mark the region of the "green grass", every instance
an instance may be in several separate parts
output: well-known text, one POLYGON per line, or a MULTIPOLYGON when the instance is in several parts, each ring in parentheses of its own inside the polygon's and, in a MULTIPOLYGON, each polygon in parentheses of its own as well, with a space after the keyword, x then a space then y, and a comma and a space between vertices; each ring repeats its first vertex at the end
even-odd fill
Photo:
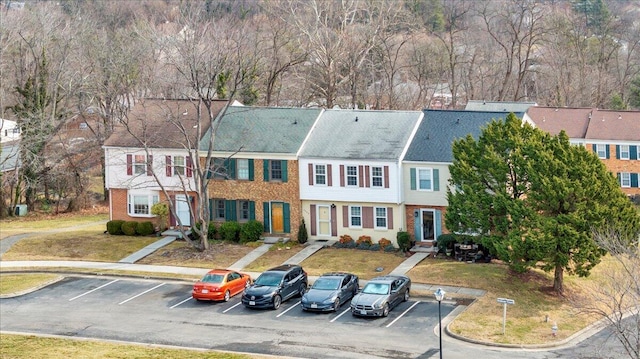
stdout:
MULTIPOLYGON (((45 231, 57 229, 73 227, 99 221, 104 221, 109 219, 108 214, 100 213, 96 214, 69 214, 54 216, 42 216, 12 217, 6 219, 0 220, 0 238, 4 239, 6 237, 18 234, 45 231)), ((106 230, 106 225, 103 225, 103 230, 106 230)))
POLYGON ((360 279, 370 279, 374 277, 387 274, 397 267, 406 258, 399 253, 388 253, 373 251, 330 247, 321 249, 312 256, 304 260, 301 265, 309 275, 320 275, 326 272, 337 271, 348 271, 359 276, 360 279), (376 271, 377 268, 382 268, 381 272, 376 271))
POLYGON ((88 359, 97 358, 127 359, 131 358, 184 359, 188 358, 209 359, 253 359, 264 358, 263 356, 257 356, 208 351, 172 349, 143 345, 121 344, 117 343, 101 342, 90 340, 79 340, 52 338, 24 335, 0 334, 0 352, 3 359, 22 359, 39 358, 56 359, 79 358, 88 359))

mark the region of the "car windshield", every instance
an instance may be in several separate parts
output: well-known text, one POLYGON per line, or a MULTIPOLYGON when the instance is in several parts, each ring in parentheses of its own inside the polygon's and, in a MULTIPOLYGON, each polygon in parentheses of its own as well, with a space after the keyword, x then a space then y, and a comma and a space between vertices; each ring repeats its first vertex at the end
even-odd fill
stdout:
POLYGON ((388 294, 389 292, 389 286, 388 284, 378 283, 368 283, 364 288, 361 293, 368 294, 388 294))
POLYGON ((314 283, 312 287, 312 289, 323 290, 335 290, 339 288, 341 282, 341 278, 318 278, 314 283))
POLYGON ((268 286, 275 286, 279 285, 282 279, 283 275, 284 274, 278 273, 271 273, 265 272, 258 277, 254 283, 257 285, 268 286))
POLYGON ((202 278, 201 282, 212 283, 222 283, 223 279, 224 279, 224 275, 220 274, 207 274, 202 278))

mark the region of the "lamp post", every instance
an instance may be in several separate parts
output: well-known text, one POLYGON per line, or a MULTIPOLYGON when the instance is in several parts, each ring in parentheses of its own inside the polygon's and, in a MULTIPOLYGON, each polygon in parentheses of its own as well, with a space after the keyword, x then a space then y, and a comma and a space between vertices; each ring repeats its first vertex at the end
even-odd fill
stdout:
POLYGON ((435 298, 438 302, 438 307, 439 329, 439 347, 440 359, 442 359, 442 331, 441 310, 441 302, 444 298, 445 294, 445 291, 440 288, 438 288, 436 292, 434 294, 435 298))

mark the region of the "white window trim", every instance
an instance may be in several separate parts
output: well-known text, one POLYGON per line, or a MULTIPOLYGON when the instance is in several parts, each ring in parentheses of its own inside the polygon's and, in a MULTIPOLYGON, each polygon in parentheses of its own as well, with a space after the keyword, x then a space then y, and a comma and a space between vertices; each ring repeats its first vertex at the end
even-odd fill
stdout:
POLYGON ((349 219, 348 217, 349 223, 349 228, 363 228, 362 223, 363 225, 363 219, 362 206, 349 206, 349 219), (359 226, 353 225, 352 219, 356 217, 359 217, 360 219, 360 224, 359 226), (353 209, 355 208, 359 208, 360 212, 361 213, 357 216, 354 216, 353 213, 353 209))
POLYGON ((320 186, 328 186, 328 182, 327 165, 325 164, 316 164, 314 165, 313 166, 313 170, 314 184, 320 186), (321 167, 325 169, 323 174, 319 174, 317 170, 319 168, 317 167, 321 167), (318 177, 320 176, 324 178, 324 183, 319 183, 318 181, 318 177))
POLYGON ((622 188, 631 188, 631 177, 629 172, 621 172, 620 175, 620 184, 622 188), (626 186, 625 183, 625 182, 627 182, 626 186))
POLYGON ((132 172, 134 176, 139 175, 143 175, 147 173, 147 161, 148 157, 145 155, 134 154, 132 160, 132 172), (142 162, 137 162, 139 156, 140 157, 142 158, 142 162), (142 169, 142 171, 138 172, 139 169, 142 169))
POLYGON ((630 146, 628 145, 620 145, 620 159, 623 160, 629 160, 630 158, 630 146), (626 147, 626 152, 626 156, 622 156, 625 152, 624 150, 623 152, 623 147, 626 147))
POLYGON ((384 167, 380 166, 372 166, 371 169, 371 179, 370 187, 373 188, 385 188, 385 185, 384 180, 385 182, 384 173, 384 167), (374 178, 380 178, 381 185, 379 186, 375 186, 374 183, 374 178), (374 176, 373 171, 374 173, 374 168, 379 168, 380 170, 380 176, 374 176))
POLYGON ((177 176, 185 176, 186 172, 186 157, 184 156, 178 155, 174 155, 172 161, 172 175, 177 176), (178 162, 178 158, 181 158, 182 162, 180 165, 178 162))
POLYGON ((419 191, 427 191, 431 192, 434 191, 433 188, 434 183, 433 174, 433 168, 421 167, 417 168, 416 169, 416 189, 419 191), (430 188, 422 188, 420 178, 421 180, 420 173, 422 171, 429 171, 430 175, 430 184, 431 182, 430 188))
POLYGON ((236 171, 235 178, 239 180, 249 180, 250 176, 249 174, 250 170, 249 161, 248 159, 237 159, 236 162, 236 171), (241 170, 245 170, 246 172, 246 176, 241 176, 241 170), (240 165, 240 163, 242 163, 247 166, 245 167, 240 165))
POLYGON ((373 217, 374 223, 374 229, 380 229, 384 230, 388 229, 388 215, 387 208, 385 207, 374 207, 373 211, 374 219, 373 217), (384 219, 385 225, 386 226, 382 227, 378 226, 378 222, 376 221, 380 218, 384 219), (384 210, 384 217, 379 217, 377 214, 377 210, 380 209, 384 210))
POLYGON ((348 187, 359 187, 359 166, 355 165, 348 165, 346 166, 345 167, 345 186, 348 187), (349 177, 353 177, 355 176, 355 184, 349 184, 349 177), (349 168, 355 168, 355 175, 350 175, 349 174, 349 168))
POLYGON ((141 217, 148 218, 155 217, 151 212, 151 208, 154 204, 159 202, 159 193, 156 191, 129 191, 127 194, 127 214, 132 217, 141 217), (141 196, 147 196, 147 202, 149 210, 149 213, 147 214, 134 213, 133 208, 133 198, 141 196))
POLYGON ((601 159, 606 159, 606 149, 607 145, 603 144, 596 144, 596 152, 597 156, 601 159), (602 157, 600 154, 602 151, 602 157))

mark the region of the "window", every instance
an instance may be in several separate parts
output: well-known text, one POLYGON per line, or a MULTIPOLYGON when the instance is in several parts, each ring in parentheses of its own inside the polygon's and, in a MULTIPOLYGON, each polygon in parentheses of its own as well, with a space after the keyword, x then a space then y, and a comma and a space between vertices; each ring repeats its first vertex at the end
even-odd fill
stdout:
POLYGON ((350 215, 350 227, 356 227, 361 228, 362 226, 362 208, 359 206, 351 206, 349 207, 350 215))
POLYGON ((227 173, 227 169, 225 166, 225 159, 223 158, 213 158, 209 170, 209 172, 213 174, 213 178, 222 179, 226 179, 228 178, 227 173))
POLYGON ((620 151, 619 155, 620 159, 627 160, 630 158, 630 150, 629 145, 620 145, 619 147, 620 151))
POLYGON ((241 221, 248 221, 250 218, 250 210, 249 201, 243 200, 239 200, 238 203, 238 220, 241 221))
POLYGON ((383 168, 381 167, 372 167, 371 170, 371 186, 374 187, 383 187, 383 168))
POLYGON ((185 173, 185 157, 183 156, 174 156, 173 159, 173 169, 174 175, 184 175, 185 173))
POLYGON ((144 193, 128 193, 128 214, 132 216, 151 216, 150 210, 152 205, 159 202, 159 195, 155 192, 148 192, 144 193))
POLYGON ((430 169, 419 169, 417 170, 418 176, 418 189, 423 190, 432 190, 432 170, 430 169))
POLYGON ((146 156, 144 155, 135 155, 133 164, 134 174, 138 175, 141 174, 145 174, 147 165, 146 162, 146 156))
POLYGON ((358 170, 357 166, 347 166, 346 170, 347 178, 347 186, 358 186, 358 170))
POLYGON ((630 173, 626 172, 624 173, 620 173, 620 181, 621 187, 627 188, 631 187, 631 178, 630 173))
POLYGON ((319 185, 325 185, 327 184, 326 179, 326 165, 315 165, 315 183, 319 185))
POLYGON ((213 209, 213 219, 216 220, 224 220, 225 218, 225 201, 221 199, 216 199, 214 200, 213 209))
POLYGON ((250 179, 249 160, 247 159, 238 159, 236 160, 237 166, 237 177, 235 178, 242 180, 248 180, 250 179))
POLYGON ((385 207, 375 207, 375 228, 378 229, 387 229, 387 208, 385 207))
POLYGON ((273 160, 271 161, 270 162, 270 180, 282 180, 282 161, 273 160))
POLYGON ((604 144, 597 144, 596 146, 595 144, 597 154, 599 158, 604 159, 608 158, 607 157, 606 152, 606 147, 608 147, 604 144))

